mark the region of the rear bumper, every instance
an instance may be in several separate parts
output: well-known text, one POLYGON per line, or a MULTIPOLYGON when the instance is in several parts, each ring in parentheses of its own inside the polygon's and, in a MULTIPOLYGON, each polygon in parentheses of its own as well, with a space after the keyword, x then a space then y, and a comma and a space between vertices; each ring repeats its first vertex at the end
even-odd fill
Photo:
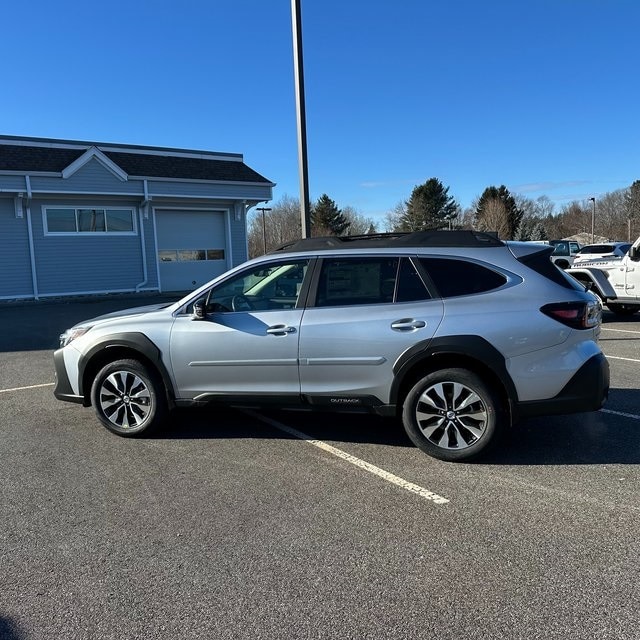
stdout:
POLYGON ((604 354, 600 353, 593 356, 580 368, 557 396, 549 399, 519 403, 516 407, 517 417, 522 418, 545 415, 554 415, 596 411, 602 408, 608 396, 610 381, 609 365, 604 354))

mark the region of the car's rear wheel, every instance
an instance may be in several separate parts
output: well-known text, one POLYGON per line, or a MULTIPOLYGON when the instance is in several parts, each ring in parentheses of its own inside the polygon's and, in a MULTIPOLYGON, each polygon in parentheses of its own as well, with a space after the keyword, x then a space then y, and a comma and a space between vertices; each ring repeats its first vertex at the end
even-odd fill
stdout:
POLYGON ((150 371, 139 361, 131 359, 123 359, 108 364, 100 370, 93 382, 91 393, 92 402, 98 418, 103 425, 113 432, 123 436, 146 435, 157 429, 167 416, 167 405, 162 384, 155 372, 150 371))
POLYGON ((403 409, 403 424, 408 435, 415 445, 432 457, 449 461, 469 460, 481 454, 494 444, 502 428, 503 414, 494 391, 474 373, 465 369, 452 368, 433 372, 417 382, 407 395, 403 409))

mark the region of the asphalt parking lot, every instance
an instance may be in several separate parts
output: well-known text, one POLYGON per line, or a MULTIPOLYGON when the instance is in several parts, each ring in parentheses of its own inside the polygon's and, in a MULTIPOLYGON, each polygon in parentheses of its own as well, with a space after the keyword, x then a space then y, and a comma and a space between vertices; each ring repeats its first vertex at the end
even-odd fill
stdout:
POLYGON ((606 311, 600 340, 612 368, 610 400, 601 412, 532 420, 520 425, 491 456, 471 465, 433 461, 412 446, 397 423, 368 416, 204 409, 176 411, 168 428, 152 439, 121 439, 99 426, 90 409, 54 400, 52 352, 60 332, 77 321, 141 301, 115 297, 110 299, 0 305, 0 640, 128 638, 205 638, 210 639, 351 638, 355 639, 476 638, 637 638, 640 621, 639 569, 640 479, 640 316, 622 321, 606 311))

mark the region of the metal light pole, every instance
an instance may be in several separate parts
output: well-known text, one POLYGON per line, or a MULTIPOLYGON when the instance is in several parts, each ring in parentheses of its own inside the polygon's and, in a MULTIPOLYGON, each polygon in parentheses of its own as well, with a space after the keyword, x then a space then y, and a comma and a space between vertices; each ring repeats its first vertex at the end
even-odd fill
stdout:
POLYGON ((267 254, 266 235, 265 212, 271 211, 273 209, 265 207, 257 207, 256 210, 261 212, 262 216, 263 239, 263 254, 267 254))
POLYGON ((302 238, 307 238, 311 236, 310 204, 309 195, 307 153, 305 104, 302 47, 302 33, 300 0, 291 0, 294 59, 295 87, 298 137, 298 151, 300 178, 300 190, 301 224, 302 238))
POLYGON ((594 244, 594 237, 595 219, 595 215, 596 201, 595 197, 592 197, 588 199, 591 201, 593 205, 592 211, 591 228, 591 244, 594 244))

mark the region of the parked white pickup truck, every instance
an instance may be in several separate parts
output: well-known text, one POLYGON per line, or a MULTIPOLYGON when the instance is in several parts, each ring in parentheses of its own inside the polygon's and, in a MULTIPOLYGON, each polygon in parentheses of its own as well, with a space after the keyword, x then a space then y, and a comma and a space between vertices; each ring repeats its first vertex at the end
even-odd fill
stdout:
POLYGON ((578 280, 599 296, 610 311, 620 315, 632 315, 640 310, 640 237, 633 244, 626 255, 622 257, 604 258, 598 258, 585 262, 580 263, 577 267, 567 269, 566 272, 578 280))

